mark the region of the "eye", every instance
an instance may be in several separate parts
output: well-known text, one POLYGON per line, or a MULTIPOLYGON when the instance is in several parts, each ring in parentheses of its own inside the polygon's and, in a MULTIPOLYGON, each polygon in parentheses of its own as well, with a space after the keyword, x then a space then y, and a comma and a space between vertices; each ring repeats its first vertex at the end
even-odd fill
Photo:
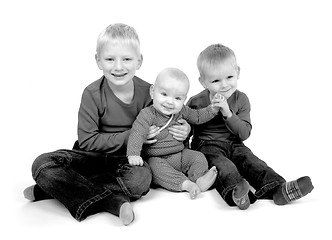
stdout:
POLYGON ((234 76, 231 75, 227 77, 227 80, 232 79, 234 76))
POLYGON ((212 81, 212 83, 216 83, 219 82, 219 79, 216 79, 212 81))
POLYGON ((109 61, 114 61, 114 58, 107 58, 104 60, 109 61))
POLYGON ((164 92, 161 92, 162 97, 163 96, 167 96, 168 95, 164 92))
POLYGON ((175 99, 179 101, 183 100, 182 99, 181 97, 176 97, 175 99))
POLYGON ((131 58, 124 58, 124 61, 131 61, 133 59, 131 58))

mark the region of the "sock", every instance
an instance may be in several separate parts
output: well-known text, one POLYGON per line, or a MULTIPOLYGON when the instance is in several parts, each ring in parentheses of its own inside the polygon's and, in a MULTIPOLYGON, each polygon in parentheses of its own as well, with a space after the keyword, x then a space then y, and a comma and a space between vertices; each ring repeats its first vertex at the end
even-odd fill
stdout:
POLYGON ((119 217, 124 225, 126 226, 133 222, 135 216, 131 205, 129 202, 126 202, 121 205, 120 210, 119 217))
POLYGON ((248 194, 249 190, 249 184, 246 180, 242 180, 241 182, 237 184, 233 190, 232 194, 232 198, 235 204, 237 205, 239 209, 244 210, 248 209, 250 205, 250 202, 248 194))
POLYGON ((119 217, 124 225, 129 225, 134 219, 134 213, 128 197, 121 194, 112 194, 102 200, 100 204, 101 204, 102 210, 110 213, 119 217))
POLYGON ((312 191, 314 187, 313 186, 310 177, 306 176, 293 181, 283 183, 276 191, 273 196, 274 203, 278 205, 284 205, 296 200, 297 200, 303 197, 312 191))
POLYGON ((36 201, 48 199, 52 199, 53 198, 46 193, 36 184, 26 188, 23 193, 25 198, 31 201, 36 201))

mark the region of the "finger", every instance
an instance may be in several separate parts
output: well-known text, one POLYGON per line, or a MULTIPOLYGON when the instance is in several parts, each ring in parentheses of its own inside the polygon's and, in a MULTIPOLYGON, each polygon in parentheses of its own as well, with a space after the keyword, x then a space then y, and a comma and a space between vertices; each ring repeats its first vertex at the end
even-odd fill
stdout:
POLYGON ((147 134, 147 139, 151 139, 155 137, 155 136, 159 134, 159 127, 153 126, 152 125, 149 129, 148 136, 147 134))
POLYGON ((158 141, 156 140, 158 139, 151 139, 147 140, 143 143, 146 144, 152 144, 158 141))
POLYGON ((184 135, 182 134, 172 134, 173 138, 179 141, 184 141, 185 139, 184 135))
POLYGON ((154 133, 158 131, 159 129, 160 128, 154 125, 153 125, 149 127, 149 131, 150 133, 154 133))
POLYGON ((183 119, 179 119, 177 122, 181 124, 185 124, 187 122, 183 119))
POLYGON ((184 137, 182 136, 186 135, 187 132, 182 130, 183 129, 170 128, 168 129, 170 134, 174 137, 184 137))
POLYGON ((176 137, 174 136, 172 137, 178 141, 182 142, 186 139, 185 138, 181 137, 176 137))

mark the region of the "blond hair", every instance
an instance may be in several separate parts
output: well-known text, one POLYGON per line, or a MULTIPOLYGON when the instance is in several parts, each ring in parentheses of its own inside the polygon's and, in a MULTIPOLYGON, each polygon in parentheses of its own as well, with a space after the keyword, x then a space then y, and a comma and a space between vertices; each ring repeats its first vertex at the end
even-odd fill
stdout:
POLYGON ((140 43, 138 35, 133 27, 127 25, 122 23, 117 23, 109 25, 105 30, 103 30, 99 35, 97 41, 96 54, 97 52, 98 56, 102 48, 106 43, 110 42, 114 43, 129 44, 133 46, 136 50, 137 51, 137 55, 140 56, 140 43))
POLYGON ((238 68, 235 55, 233 51, 229 48, 221 44, 213 44, 204 49, 199 55, 197 61, 197 66, 201 77, 204 77, 205 74, 210 68, 215 66, 221 63, 226 60, 231 59, 232 59, 234 63, 233 64, 235 68, 238 68))

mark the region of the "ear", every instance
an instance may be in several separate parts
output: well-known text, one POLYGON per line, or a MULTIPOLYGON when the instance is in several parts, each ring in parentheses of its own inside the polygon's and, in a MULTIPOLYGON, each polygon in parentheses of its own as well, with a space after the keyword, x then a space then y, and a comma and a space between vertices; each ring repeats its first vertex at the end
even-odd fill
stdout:
POLYGON ((241 67, 237 66, 237 73, 239 79, 240 73, 240 68, 241 67))
POLYGON ((138 64, 136 70, 140 69, 140 68, 142 65, 143 59, 143 55, 141 54, 138 60, 138 64))
POLYGON ((154 85, 151 85, 150 88, 150 95, 151 99, 153 99, 154 91, 154 85))
POLYGON ((96 52, 95 57, 95 58, 98 68, 101 70, 103 70, 102 67, 100 60, 100 58, 96 52))
POLYGON ((199 77, 199 81, 201 85, 205 88, 206 88, 206 85, 203 79, 201 78, 203 77, 199 77))

